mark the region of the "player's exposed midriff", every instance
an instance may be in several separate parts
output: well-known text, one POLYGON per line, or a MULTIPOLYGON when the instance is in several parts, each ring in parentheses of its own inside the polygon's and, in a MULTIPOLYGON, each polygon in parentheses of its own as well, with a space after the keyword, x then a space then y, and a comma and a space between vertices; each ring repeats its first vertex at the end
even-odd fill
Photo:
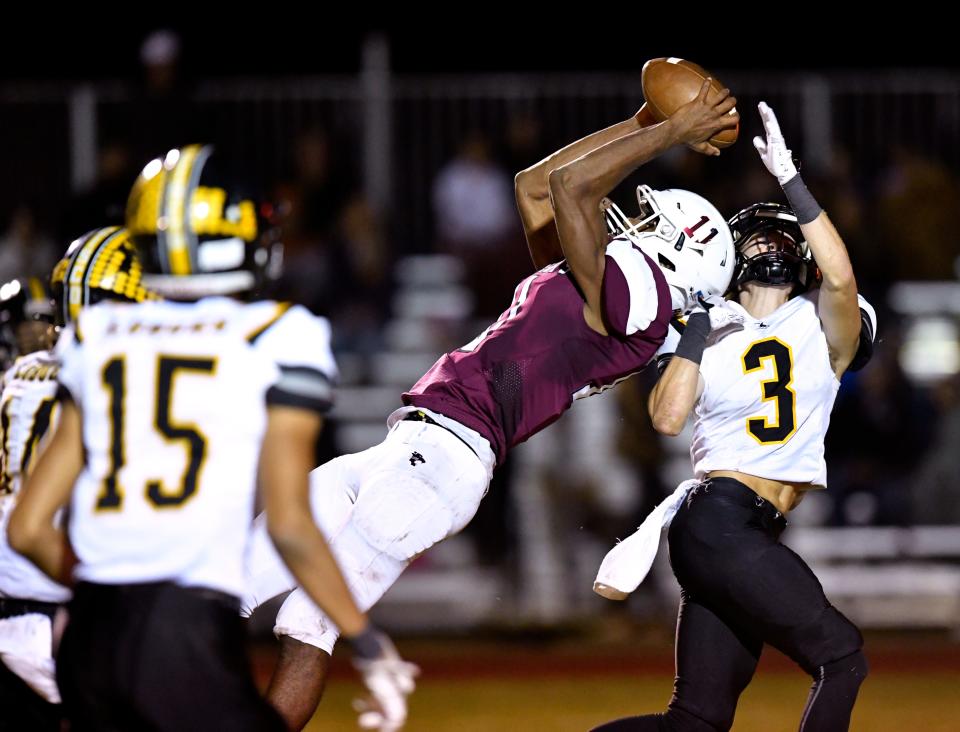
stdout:
POLYGON ((759 496, 772 504, 784 515, 797 506, 803 498, 807 491, 824 487, 811 483, 803 483, 797 484, 778 481, 735 471, 711 471, 707 476, 711 478, 726 477, 737 480, 751 489, 759 496))

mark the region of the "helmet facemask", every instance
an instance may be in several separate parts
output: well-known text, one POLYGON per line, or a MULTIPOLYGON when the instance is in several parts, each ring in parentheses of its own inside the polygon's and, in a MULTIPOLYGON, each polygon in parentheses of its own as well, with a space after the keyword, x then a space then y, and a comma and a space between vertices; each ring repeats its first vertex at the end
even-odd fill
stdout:
POLYGON ((815 280, 816 267, 795 216, 789 208, 780 204, 756 204, 740 212, 729 221, 733 233, 737 251, 736 273, 734 277, 733 288, 738 289, 747 282, 756 282, 766 285, 794 284, 791 294, 796 294, 806 291, 815 280))

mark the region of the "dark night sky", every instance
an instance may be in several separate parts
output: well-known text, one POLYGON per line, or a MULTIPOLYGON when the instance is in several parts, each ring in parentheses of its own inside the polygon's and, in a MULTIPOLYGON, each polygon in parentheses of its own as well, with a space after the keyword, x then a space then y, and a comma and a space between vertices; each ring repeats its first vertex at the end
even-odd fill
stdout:
MULTIPOLYGON (((898 18, 896 34, 888 40, 882 31, 829 30, 812 40, 790 26, 727 24, 737 32, 716 30, 715 24, 703 20, 690 31, 664 21, 628 22, 609 12, 580 25, 593 30, 576 32, 577 23, 571 20, 565 29, 533 32, 521 24, 470 23, 465 17, 445 22, 440 31, 418 26, 417 30, 380 29, 390 38, 392 65, 397 72, 568 71, 640 69, 645 59, 666 55, 686 56, 712 69, 778 69, 959 68, 960 60, 953 40, 932 37, 929 27, 912 33, 909 18, 898 18)), ((138 47, 151 27, 173 27, 182 37, 186 68, 193 77, 262 76, 289 74, 351 73, 359 69, 361 40, 372 31, 341 21, 324 25, 288 15, 285 21, 252 21, 252 26, 231 26, 212 33, 217 21, 204 21, 203 31, 185 23, 134 25, 125 33, 64 23, 57 29, 26 24, 0 41, 0 80, 63 80, 131 78, 138 74, 138 47)))

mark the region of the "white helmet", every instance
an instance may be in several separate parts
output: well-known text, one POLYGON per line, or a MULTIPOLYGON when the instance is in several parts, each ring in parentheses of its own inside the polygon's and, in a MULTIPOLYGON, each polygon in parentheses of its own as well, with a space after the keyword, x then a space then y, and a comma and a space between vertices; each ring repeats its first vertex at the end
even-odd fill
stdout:
POLYGON ((682 294, 683 303, 681 309, 685 312, 697 305, 697 298, 723 294, 727 291, 734 269, 736 259, 732 234, 724 218, 710 202, 695 193, 681 189, 653 190, 648 186, 642 184, 636 188, 641 218, 632 223, 612 201, 604 200, 604 211, 609 231, 614 236, 625 236, 660 266, 668 284, 682 294))

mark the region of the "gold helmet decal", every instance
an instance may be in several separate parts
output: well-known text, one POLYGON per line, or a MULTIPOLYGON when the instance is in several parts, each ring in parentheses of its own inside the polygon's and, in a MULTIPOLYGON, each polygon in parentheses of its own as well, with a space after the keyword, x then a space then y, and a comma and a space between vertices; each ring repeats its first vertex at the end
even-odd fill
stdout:
POLYGON ((51 277, 51 284, 58 300, 58 314, 64 324, 75 321, 83 307, 106 299, 134 302, 157 299, 156 295, 145 288, 142 281, 142 269, 126 229, 114 226, 94 230, 74 241, 63 258, 56 266, 51 277))

